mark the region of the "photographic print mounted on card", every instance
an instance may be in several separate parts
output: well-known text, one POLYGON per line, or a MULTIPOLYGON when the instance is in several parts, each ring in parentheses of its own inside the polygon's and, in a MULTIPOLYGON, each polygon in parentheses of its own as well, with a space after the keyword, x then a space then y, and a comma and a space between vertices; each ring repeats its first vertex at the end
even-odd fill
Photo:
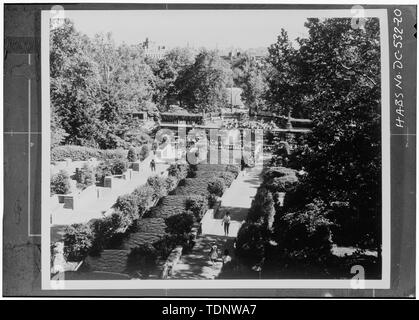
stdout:
POLYGON ((42 155, 42 289, 66 289, 247 288, 275 288, 388 289, 390 285, 390 128, 391 124, 388 10, 350 6, 340 9, 246 9, 239 6, 235 9, 182 9, 173 5, 167 10, 73 10, 58 6, 42 11, 42 155))

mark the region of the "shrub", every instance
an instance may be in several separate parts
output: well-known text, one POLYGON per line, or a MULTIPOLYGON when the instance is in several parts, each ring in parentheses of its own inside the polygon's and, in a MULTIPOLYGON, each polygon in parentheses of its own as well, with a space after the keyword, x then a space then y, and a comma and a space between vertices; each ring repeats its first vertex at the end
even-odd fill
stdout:
POLYGON ((57 146, 51 149, 51 161, 64 161, 67 157, 75 161, 85 161, 93 157, 98 157, 100 151, 97 149, 82 146, 70 145, 65 145, 61 146, 57 146))
POLYGON ((293 190, 286 192, 284 199, 284 203, 283 205, 285 210, 289 212, 293 211, 297 211, 304 207, 305 204, 312 202, 314 195, 315 197, 315 192, 309 184, 303 183, 298 183, 293 190))
POLYGON ((244 264, 252 266, 258 263, 263 259, 265 251, 266 229, 261 222, 244 222, 240 229, 237 236, 236 245, 236 254, 244 264))
POLYGON ((224 192, 225 188, 225 184, 223 179, 219 178, 214 178, 208 183, 208 187, 207 188, 210 194, 213 194, 217 196, 221 197, 224 192))
POLYGON ((101 219, 97 219, 92 222, 90 226, 94 236, 94 239, 92 243, 92 247, 89 254, 97 254, 104 249, 111 248, 115 248, 119 247, 126 231, 132 224, 132 219, 127 215, 117 209, 114 213, 101 219))
POLYGON ((105 184, 104 183, 104 180, 106 176, 111 176, 113 173, 110 165, 109 162, 105 162, 100 164, 99 165, 96 169, 96 182, 101 185, 105 184))
POLYGON ((102 160, 109 160, 122 159, 120 160, 126 159, 127 155, 127 154, 126 150, 122 149, 105 149, 103 150, 99 150, 99 156, 98 158, 102 160))
POLYGON ((108 160, 100 164, 96 169, 96 179, 99 184, 103 185, 104 181, 104 177, 114 175, 119 175, 123 174, 126 170, 128 164, 126 160, 121 158, 116 158, 112 160, 108 160))
POLYGON ((154 195, 155 193, 153 188, 148 185, 144 185, 139 187, 134 190, 132 194, 136 196, 137 198, 138 214, 141 218, 144 214, 150 207, 153 203, 154 199, 154 195))
POLYGON ((139 157, 140 161, 144 161, 149 155, 150 154, 150 150, 149 146, 145 144, 146 145, 141 146, 139 153, 139 157))
POLYGON ((314 262, 319 263, 331 256, 331 235, 330 228, 333 224, 327 217, 329 212, 324 203, 318 200, 314 200, 299 211, 288 213, 275 220, 275 226, 274 233, 279 247, 283 249, 283 262, 291 261, 307 266, 314 262))
POLYGON ((77 187, 81 189, 84 189, 89 186, 94 184, 95 182, 95 173, 93 169, 87 164, 84 164, 82 168, 76 170, 76 172, 74 176, 74 178, 77 182, 77 187))
POLYGON ((153 245, 159 254, 163 259, 167 258, 171 252, 179 243, 177 243, 178 237, 175 235, 169 234, 167 234, 155 243, 153 245))
POLYGON ((189 211, 184 212, 184 213, 171 216, 165 219, 165 222, 167 226, 166 231, 167 232, 171 234, 175 234, 182 235, 186 234, 190 232, 195 221, 193 213, 189 211))
POLYGON ((206 163, 208 164, 201 164, 195 165, 193 166, 195 171, 217 171, 222 172, 226 171, 229 166, 230 165, 220 164, 210 164, 206 163))
POLYGON ((91 229, 89 225, 85 224, 75 224, 66 227, 63 238, 64 240, 64 255, 68 261, 80 261, 84 259, 87 255, 92 246, 94 237, 91 229))
POLYGON ((113 235, 122 234, 123 234, 130 228, 134 221, 135 220, 133 215, 126 214, 126 213, 116 209, 111 215, 105 218, 106 219, 107 219, 113 233, 113 235))
POLYGON ((226 170, 227 171, 232 173, 233 175, 234 173, 235 178, 237 177, 240 172, 240 167, 236 165, 227 165, 226 170))
POLYGON ((294 189, 298 182, 298 178, 294 175, 288 175, 280 177, 275 177, 269 180, 268 180, 263 184, 265 188, 266 188, 272 192, 288 192, 294 189))
POLYGON ((70 192, 71 188, 70 183, 70 179, 68 175, 65 170, 61 170, 56 174, 51 177, 50 188, 51 193, 52 195, 57 194, 67 194, 70 192))
POLYGON ((114 208, 119 210, 122 214, 128 217, 133 221, 139 218, 138 209, 138 204, 139 198, 134 194, 124 194, 126 195, 119 196, 117 199, 116 203, 114 204, 114 208))
POLYGON ((252 202, 251 207, 249 210, 247 218, 249 221, 256 222, 267 222, 271 226, 273 222, 273 218, 275 213, 273 196, 271 192, 264 188, 259 188, 252 202))
POLYGON ((235 176, 235 174, 231 172, 223 172, 220 176, 224 181, 226 186, 229 187, 237 176, 235 176))
POLYGON ((210 194, 208 197, 208 204, 209 208, 213 208, 217 202, 219 198, 219 197, 214 194, 210 194))
POLYGON ((178 183, 178 181, 176 177, 172 176, 169 175, 166 179, 165 181, 166 183, 166 188, 168 192, 169 192, 175 189, 178 183))
POLYGON ((158 199, 162 197, 167 195, 168 191, 167 189, 167 185, 165 179, 157 175, 153 175, 155 176, 152 176, 147 179, 147 183, 154 191, 154 195, 155 199, 158 199))
POLYGON ((184 179, 188 176, 188 172, 189 166, 186 164, 171 164, 168 169, 168 173, 170 177, 171 176, 176 177, 179 181, 184 179))
POLYGON ((136 150, 132 147, 130 147, 128 151, 127 160, 130 162, 136 162, 137 160, 137 155, 136 150))
POLYGON ((127 169, 127 161, 123 159, 119 158, 115 158, 117 159, 114 159, 110 162, 112 174, 116 175, 120 175, 124 173, 127 169))
POLYGON ((271 167, 263 173, 263 180, 266 181, 276 178, 288 176, 296 176, 296 170, 284 167, 271 167))
POLYGON ((154 271, 157 265, 158 253, 156 249, 150 244, 142 244, 133 249, 132 249, 128 257, 127 266, 127 271, 135 277, 139 277, 146 280, 152 271, 154 271))
POLYGON ((187 198, 185 202, 185 206, 186 210, 190 211, 194 214, 195 218, 199 221, 205 213, 208 207, 208 202, 206 197, 197 195, 199 196, 191 196, 187 198))

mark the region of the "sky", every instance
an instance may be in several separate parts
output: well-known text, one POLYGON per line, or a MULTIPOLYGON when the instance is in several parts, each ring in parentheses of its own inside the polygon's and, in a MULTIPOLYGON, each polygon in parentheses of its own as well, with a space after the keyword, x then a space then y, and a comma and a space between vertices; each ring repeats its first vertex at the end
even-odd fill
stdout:
POLYGON ((227 48, 231 47, 245 49, 263 47, 267 47, 276 41, 277 36, 282 28, 288 31, 290 40, 307 36, 307 30, 304 26, 307 17, 301 14, 290 13, 284 10, 230 10, 226 11, 216 10, 141 10, 131 11, 126 10, 104 11, 73 11, 65 10, 65 16, 73 21, 77 30, 90 36, 100 33, 111 32, 117 44, 124 42, 128 44, 137 44, 144 41, 146 37, 160 45, 165 45, 169 47, 183 46, 215 48, 227 48))

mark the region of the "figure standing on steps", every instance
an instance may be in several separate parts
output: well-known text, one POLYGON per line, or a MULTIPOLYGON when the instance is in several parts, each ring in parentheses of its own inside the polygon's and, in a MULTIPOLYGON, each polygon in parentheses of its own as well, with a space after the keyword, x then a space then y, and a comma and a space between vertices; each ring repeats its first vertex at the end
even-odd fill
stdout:
POLYGON ((229 230, 230 221, 231 221, 230 213, 228 210, 222 220, 222 224, 224 224, 224 232, 225 236, 228 236, 229 230))
POLYGON ((156 170, 156 163, 154 159, 152 159, 150 163, 150 165, 151 171, 155 172, 156 170))
POLYGON ((216 243, 214 242, 211 247, 209 255, 210 262, 212 263, 212 266, 214 266, 216 261, 218 258, 218 249, 216 243))

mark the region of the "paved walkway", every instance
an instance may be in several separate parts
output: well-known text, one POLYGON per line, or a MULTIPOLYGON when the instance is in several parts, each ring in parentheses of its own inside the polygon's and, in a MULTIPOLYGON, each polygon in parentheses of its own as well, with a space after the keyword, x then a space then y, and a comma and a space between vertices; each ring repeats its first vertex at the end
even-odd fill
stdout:
POLYGON ((217 278, 222 269, 221 257, 225 249, 229 250, 230 255, 234 260, 234 241, 241 226, 246 217, 252 201, 261 182, 260 175, 262 171, 262 166, 248 169, 245 174, 241 173, 224 194, 221 200, 221 206, 216 216, 212 219, 207 219, 202 227, 202 235, 198 237, 192 252, 183 254, 181 260, 174 269, 173 275, 170 279, 213 279, 217 278), (213 266, 209 260, 209 252, 212 244, 215 243, 220 251, 220 260, 213 266), (228 236, 224 236, 224 231, 222 223, 222 218, 227 210, 229 211, 231 216, 230 231, 228 236))
POLYGON ((156 171, 152 172, 149 164, 153 156, 151 155, 141 163, 139 172, 132 171, 132 175, 131 180, 121 180, 120 185, 112 188, 96 187, 95 191, 87 196, 83 196, 83 192, 76 200, 76 204, 75 209, 64 209, 63 204, 55 205, 52 211, 52 225, 69 225, 75 223, 85 223, 92 219, 102 217, 114 204, 120 195, 131 193, 136 188, 146 183, 146 182, 149 177, 166 171, 169 165, 161 163, 156 163, 156 171))
POLYGON ((222 223, 222 219, 227 211, 230 211, 231 220, 228 237, 236 238, 238 231, 246 217, 252 201, 256 194, 258 188, 262 181, 260 177, 262 170, 262 166, 252 168, 248 168, 245 172, 241 172, 237 178, 221 197, 221 206, 216 215, 213 219, 208 220, 202 228, 204 234, 219 235, 224 235, 224 231, 222 223))

